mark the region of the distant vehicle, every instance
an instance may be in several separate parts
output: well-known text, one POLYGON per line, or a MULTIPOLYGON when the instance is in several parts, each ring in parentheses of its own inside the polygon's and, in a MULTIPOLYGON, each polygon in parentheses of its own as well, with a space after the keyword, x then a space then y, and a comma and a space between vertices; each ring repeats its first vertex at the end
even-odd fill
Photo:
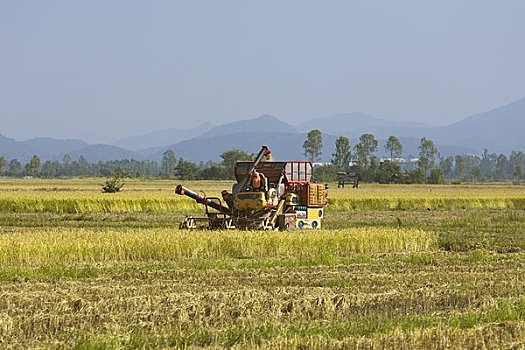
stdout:
POLYGON ((337 176, 338 182, 338 188, 344 188, 346 183, 347 184, 351 184, 353 188, 358 188, 359 184, 359 174, 354 172, 348 172, 350 173, 342 172, 338 172, 337 176))

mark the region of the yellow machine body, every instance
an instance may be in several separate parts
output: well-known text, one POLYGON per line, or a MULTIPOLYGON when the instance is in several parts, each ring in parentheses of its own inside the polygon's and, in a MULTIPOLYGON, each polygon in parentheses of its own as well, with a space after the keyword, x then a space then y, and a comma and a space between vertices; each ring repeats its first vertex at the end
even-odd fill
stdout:
POLYGON ((296 228, 299 229, 320 229, 321 227, 321 219, 311 219, 307 218, 305 219, 301 219, 297 218, 296 221, 296 228))
POLYGON ((285 205, 288 206, 294 206, 299 204, 299 199, 297 195, 298 194, 292 193, 288 193, 286 196, 286 200, 285 205))
POLYGON ((264 192, 252 191, 254 192, 240 192, 235 195, 234 203, 234 207, 238 210, 257 210, 265 208, 267 205, 267 203, 264 192))
POLYGON ((295 215, 296 219, 295 224, 295 228, 300 229, 321 229, 321 222, 324 215, 324 209, 325 208, 321 207, 295 206, 295 215))

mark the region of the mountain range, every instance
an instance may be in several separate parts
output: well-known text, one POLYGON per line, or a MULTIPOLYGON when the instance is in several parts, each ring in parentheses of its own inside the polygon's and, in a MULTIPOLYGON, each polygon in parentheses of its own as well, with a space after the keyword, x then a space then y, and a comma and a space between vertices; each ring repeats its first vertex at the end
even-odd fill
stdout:
POLYGON ((215 125, 211 123, 204 123, 198 127, 187 129, 167 129, 150 132, 145 134, 132 136, 127 138, 115 141, 112 145, 132 151, 138 151, 147 149, 158 148, 174 142, 174 140, 179 140, 190 139, 198 136, 215 127, 215 125))
POLYGON ((472 115, 450 125, 437 127, 415 122, 399 122, 379 118, 362 113, 342 113, 326 117, 310 119, 294 126, 270 115, 266 115, 219 125, 208 123, 192 129, 165 129, 114 141, 111 145, 105 144, 92 145, 80 140, 64 140, 42 137, 19 141, 0 134, 0 155, 8 159, 16 158, 22 161, 28 161, 35 153, 43 159, 61 160, 65 154, 69 154, 75 159, 82 155, 88 160, 94 162, 115 159, 160 160, 167 149, 172 149, 177 156, 194 161, 219 160, 219 154, 228 149, 237 148, 253 153, 257 152, 263 144, 269 146, 277 159, 303 159, 302 145, 307 132, 315 128, 322 131, 324 144, 322 161, 329 161, 334 150, 335 139, 341 135, 349 136, 352 144, 357 143, 360 135, 364 133, 373 133, 380 141, 378 155, 384 155, 383 144, 390 134, 399 137, 404 147, 404 156, 414 156, 418 154, 419 141, 423 137, 432 139, 442 155, 469 154, 481 154, 486 147, 491 152, 507 154, 514 150, 525 150, 525 98, 483 113, 472 115))

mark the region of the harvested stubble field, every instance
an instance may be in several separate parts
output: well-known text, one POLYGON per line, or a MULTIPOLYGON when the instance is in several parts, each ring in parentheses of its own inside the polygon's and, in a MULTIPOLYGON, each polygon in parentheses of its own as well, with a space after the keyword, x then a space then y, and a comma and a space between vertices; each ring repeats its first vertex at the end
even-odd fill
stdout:
MULTIPOLYGON (((111 195, 99 193, 100 179, 53 180, 0 180, 0 348, 100 349, 145 348, 378 349, 455 349, 525 348, 525 187, 513 185, 393 186, 362 185, 359 189, 331 189, 324 230, 316 232, 189 232, 178 230, 178 221, 184 214, 201 212, 191 201, 173 194, 173 181, 128 181, 122 193, 111 195)), ((193 182, 187 186, 214 195, 231 183, 193 182)))

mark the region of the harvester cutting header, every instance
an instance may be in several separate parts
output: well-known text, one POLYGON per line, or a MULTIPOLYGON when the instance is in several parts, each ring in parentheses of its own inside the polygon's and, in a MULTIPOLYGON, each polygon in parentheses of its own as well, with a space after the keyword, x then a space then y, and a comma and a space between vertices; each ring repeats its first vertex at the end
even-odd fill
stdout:
POLYGON ((205 217, 188 217, 180 224, 181 228, 193 229, 206 227, 210 229, 239 229, 270 230, 317 229, 321 228, 321 221, 324 215, 324 208, 327 203, 327 192, 324 184, 313 182, 313 168, 310 161, 271 161, 271 151, 264 145, 254 161, 239 161, 235 164, 234 173, 237 182, 233 185, 231 193, 224 189, 221 194, 222 198, 205 196, 188 189, 181 185, 177 186, 175 192, 180 195, 186 195, 205 206, 205 217))

